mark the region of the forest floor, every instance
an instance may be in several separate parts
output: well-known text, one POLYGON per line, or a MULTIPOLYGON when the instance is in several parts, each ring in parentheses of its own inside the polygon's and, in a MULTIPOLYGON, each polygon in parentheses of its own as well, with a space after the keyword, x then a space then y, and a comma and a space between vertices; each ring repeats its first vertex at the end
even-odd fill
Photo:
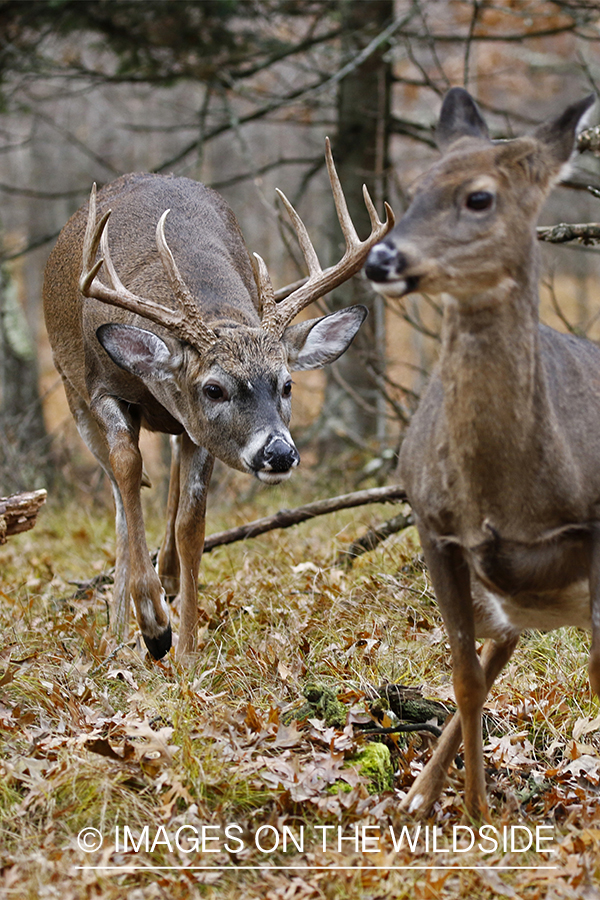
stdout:
MULTIPOLYGON (((111 509, 90 500, 62 502, 51 495, 34 531, 11 539, 0 551, 0 897, 126 900, 197 898, 372 900, 388 898, 600 898, 600 715, 586 678, 588 636, 572 629, 526 636, 490 695, 485 714, 485 748, 491 818, 486 831, 465 822, 461 800, 462 770, 456 767, 430 818, 420 823, 399 812, 398 804, 428 757, 435 738, 421 733, 380 738, 361 734, 377 724, 367 702, 375 688, 387 683, 406 685, 452 708, 453 701, 449 649, 413 527, 344 567, 338 555, 371 524, 395 515, 397 504, 350 510, 212 551, 203 561, 198 655, 183 668, 171 654, 159 663, 149 660, 133 626, 131 641, 119 646, 106 630, 111 586, 75 588, 113 565, 114 537, 111 509)), ((268 490, 227 488, 227 502, 211 500, 208 531, 217 531, 271 512, 353 488, 309 473, 286 486, 268 490)), ((149 546, 158 547, 161 516, 148 506, 149 546)))

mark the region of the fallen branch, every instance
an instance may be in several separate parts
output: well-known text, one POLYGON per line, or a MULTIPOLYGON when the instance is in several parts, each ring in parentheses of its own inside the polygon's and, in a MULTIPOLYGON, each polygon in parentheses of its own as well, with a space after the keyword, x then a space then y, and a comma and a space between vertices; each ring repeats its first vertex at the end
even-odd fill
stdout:
POLYGON ((391 535, 403 530, 414 524, 412 513, 405 515, 401 513, 369 529, 361 538, 354 541, 350 546, 339 553, 336 562, 336 566, 341 567, 350 566, 355 558, 374 549, 391 535))
POLYGON ((234 528, 207 536, 204 545, 204 553, 209 552, 216 547, 259 535, 278 528, 286 528, 315 517, 348 508, 352 508, 363 505, 386 502, 402 502, 406 500, 405 491, 397 485, 359 491, 322 500, 289 510, 281 510, 277 513, 234 528))
POLYGON ((366 730, 361 730, 361 735, 369 736, 370 735, 387 735, 403 733, 420 732, 428 732, 439 738, 442 733, 441 729, 429 723, 402 723, 394 726, 386 727, 373 727, 366 730))
POLYGON ((32 529, 36 523, 38 513, 41 506, 46 502, 47 492, 43 489, 31 492, 25 492, 0 499, 0 544, 5 544, 8 537, 32 529))

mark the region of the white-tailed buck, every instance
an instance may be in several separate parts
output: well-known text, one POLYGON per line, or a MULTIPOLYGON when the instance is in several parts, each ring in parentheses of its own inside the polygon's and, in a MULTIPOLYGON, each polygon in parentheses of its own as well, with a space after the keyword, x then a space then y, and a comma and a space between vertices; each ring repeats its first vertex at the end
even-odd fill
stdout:
POLYGON ((425 814, 439 795, 463 734, 466 770, 465 801, 468 813, 478 818, 487 811, 481 724, 482 707, 493 681, 512 654, 522 630, 549 630, 569 625, 592 629, 589 678, 593 690, 600 695, 600 350, 594 343, 541 326, 538 319, 539 253, 535 228, 541 205, 568 165, 580 121, 595 99, 591 96, 567 108, 559 117, 538 127, 532 135, 494 143, 471 96, 457 87, 444 98, 436 135, 443 157, 419 180, 409 209, 388 237, 371 250, 365 270, 376 291, 397 299, 414 290, 443 295, 441 357, 401 448, 400 473, 417 521, 423 549, 451 645, 454 685, 459 714, 448 724, 431 759, 405 799, 403 808, 425 814), (488 638, 479 661, 475 638, 488 638))
POLYGON ((346 253, 336 266, 322 271, 303 224, 284 196, 280 195, 292 219, 309 271, 308 280, 277 304, 264 262, 257 256, 256 277, 237 222, 225 201, 214 191, 187 178, 142 174, 127 175, 106 186, 69 220, 47 262, 44 289, 45 318, 53 352, 79 432, 108 475, 115 499, 117 542, 112 627, 121 636, 127 635, 130 594, 134 601, 140 630, 151 655, 160 659, 171 647, 171 629, 166 594, 180 593, 179 656, 194 648, 198 601, 197 579, 204 538, 206 494, 215 457, 270 484, 284 480, 300 460, 289 431, 292 383, 289 371, 318 368, 336 359, 349 346, 367 312, 358 306, 290 326, 297 313, 360 269, 370 247, 392 226, 391 215, 381 224, 365 191, 373 231, 367 240, 360 241, 352 225, 328 147, 327 160, 335 202, 346 243, 346 253), (138 441, 140 428, 174 435, 166 531, 155 572, 147 549, 140 497, 143 473, 138 441))

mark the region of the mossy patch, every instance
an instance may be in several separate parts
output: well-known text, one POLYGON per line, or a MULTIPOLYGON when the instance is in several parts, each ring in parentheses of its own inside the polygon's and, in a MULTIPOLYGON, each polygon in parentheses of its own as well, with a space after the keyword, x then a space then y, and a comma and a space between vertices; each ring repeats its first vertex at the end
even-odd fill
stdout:
POLYGON ((306 701, 299 709, 294 711, 291 718, 301 721, 308 718, 316 718, 324 720, 328 727, 345 728, 347 716, 347 707, 337 699, 337 695, 334 690, 323 685, 307 684, 303 692, 306 701))
MULTIPOLYGON (((357 768, 360 774, 368 780, 367 790, 373 794, 393 790, 394 769, 389 749, 385 744, 378 742, 369 742, 363 749, 349 758, 348 765, 357 768)), ((347 782, 340 780, 329 787, 328 791, 333 794, 350 792, 353 788, 347 782)))
POLYGON ((360 774, 369 779, 368 789, 370 793, 379 793, 393 789, 394 768, 391 757, 390 751, 385 743, 377 742, 369 742, 351 761, 358 766, 360 774))

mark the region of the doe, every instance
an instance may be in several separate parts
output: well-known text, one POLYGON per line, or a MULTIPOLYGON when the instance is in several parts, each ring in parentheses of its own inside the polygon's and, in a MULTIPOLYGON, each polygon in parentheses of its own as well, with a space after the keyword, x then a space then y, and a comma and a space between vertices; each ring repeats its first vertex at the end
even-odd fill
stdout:
POLYGON ((454 685, 459 714, 448 724, 432 757, 403 802, 404 808, 425 815, 439 795, 463 734, 466 771, 465 802, 468 813, 477 818, 487 813, 481 722, 482 707, 492 683, 513 652, 522 631, 529 629, 549 630, 569 625, 592 629, 589 680, 595 693, 600 695, 600 349, 594 343, 541 326, 538 317, 539 252, 535 226, 542 203, 568 167, 578 126, 595 97, 589 96, 537 128, 531 136, 493 142, 476 104, 466 91, 456 87, 445 95, 436 136, 443 157, 420 179, 407 212, 390 234, 370 251, 365 272, 376 290, 393 299, 417 290, 443 296, 443 320, 440 358, 401 448, 399 472, 415 514, 424 553, 451 645, 454 685), (487 638, 480 663, 474 639, 487 638))
POLYGON ((215 457, 270 484, 283 481, 299 463, 299 456, 288 429, 291 413, 291 371, 319 368, 344 353, 367 315, 360 305, 292 325, 291 320, 306 306, 360 270, 369 249, 393 224, 389 208, 385 223, 380 222, 366 190, 365 197, 373 228, 369 239, 360 241, 353 227, 328 146, 327 161, 336 207, 346 242, 346 252, 337 265, 323 272, 303 224, 285 197, 281 196, 294 225, 309 271, 309 278, 278 304, 264 262, 257 255, 256 276, 234 214, 218 193, 188 178, 142 174, 127 175, 106 186, 67 222, 47 262, 44 286, 45 319, 56 366, 63 379, 68 401, 80 434, 109 477, 115 499, 117 540, 112 628, 121 638, 127 635, 131 594, 142 636, 151 654, 159 660, 170 649, 172 638, 166 594, 180 593, 179 657, 194 649, 198 611, 198 574, 204 539, 206 496, 215 457), (140 496, 143 472, 138 440, 141 428, 174 435, 166 530, 155 571, 147 548, 140 496), (111 224, 111 252, 106 231, 109 215, 111 224))

